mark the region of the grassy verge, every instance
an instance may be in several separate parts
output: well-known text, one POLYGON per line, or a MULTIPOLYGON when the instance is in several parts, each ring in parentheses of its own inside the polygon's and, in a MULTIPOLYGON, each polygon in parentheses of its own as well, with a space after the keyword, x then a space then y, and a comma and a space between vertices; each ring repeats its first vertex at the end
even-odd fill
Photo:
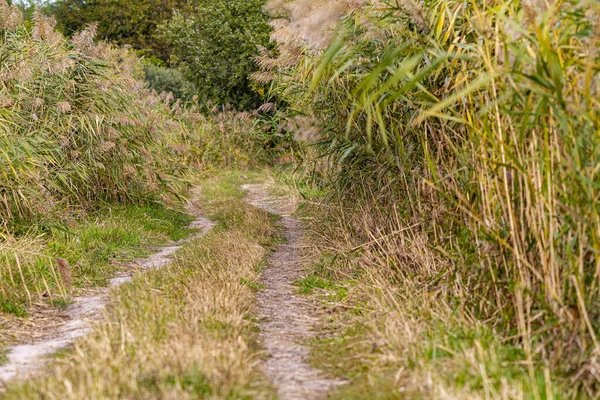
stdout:
POLYGON ((192 221, 193 217, 184 213, 157 206, 121 206, 110 209, 103 210, 74 229, 68 230, 53 230, 50 238, 49 249, 54 256, 66 258, 70 265, 74 265, 74 287, 104 286, 119 267, 119 263, 133 260, 149 254, 152 247, 163 245, 169 241, 177 241, 187 236, 192 232, 186 228, 192 221))
POLYGON ((47 227, 42 231, 23 237, 10 237, 0 248, 0 258, 2 262, 0 268, 0 291, 2 295, 1 311, 19 316, 25 316, 27 312, 27 305, 34 301, 41 299, 42 295, 50 296, 66 294, 67 290, 55 264, 57 258, 64 258, 68 264, 74 290, 105 285, 110 277, 126 262, 150 254, 152 247, 166 244, 172 240, 178 240, 191 233, 186 227, 194 219, 187 214, 155 205, 139 207, 130 205, 106 208, 78 221, 74 221, 68 225, 56 225, 47 227))
MULTIPOLYGON (((191 231, 187 227, 193 218, 184 213, 157 205, 139 206, 128 205, 106 208, 78 220, 73 220, 67 224, 37 227, 37 231, 21 237, 7 236, 0 243, 0 347, 8 344, 27 340, 27 332, 42 328, 35 320, 37 311, 42 310, 44 315, 50 310, 63 308, 68 305, 72 296, 80 295, 85 290, 105 285, 116 272, 125 268, 128 262, 152 253, 154 247, 161 246, 189 235, 191 231), (56 261, 60 258, 66 260, 68 272, 60 271, 56 261)), ((48 318, 40 318, 46 322, 48 318)))
MULTIPOLYGON (((347 224, 365 222, 356 220, 349 222, 346 214, 330 204, 325 208, 307 206, 303 214, 311 227, 307 252, 314 261, 302 279, 296 283, 299 292, 308 295, 325 309, 319 336, 310 342, 313 365, 350 382, 331 395, 332 399, 563 399, 567 382, 537 359, 530 365, 519 341, 507 339, 494 332, 493 326, 460 313, 458 308, 445 302, 439 285, 423 280, 419 271, 406 272, 416 258, 433 256, 415 243, 402 245, 397 241, 373 231, 373 242, 357 246, 347 224)), ((352 214, 356 218, 370 218, 366 215, 352 214)))
POLYGON ((243 194, 235 184, 244 179, 258 179, 258 175, 228 174, 203 186, 203 208, 218 224, 211 232, 186 244, 176 255, 173 263, 166 268, 137 276, 134 281, 113 291, 111 306, 104 321, 98 324, 91 335, 76 344, 74 351, 58 360, 46 377, 24 384, 11 386, 5 395, 5 399, 50 398, 72 399, 91 398, 99 399, 122 398, 140 399, 255 398, 273 398, 272 392, 256 368, 260 358, 252 312, 259 271, 269 247, 276 238, 272 218, 266 213, 246 205, 242 200, 243 194))

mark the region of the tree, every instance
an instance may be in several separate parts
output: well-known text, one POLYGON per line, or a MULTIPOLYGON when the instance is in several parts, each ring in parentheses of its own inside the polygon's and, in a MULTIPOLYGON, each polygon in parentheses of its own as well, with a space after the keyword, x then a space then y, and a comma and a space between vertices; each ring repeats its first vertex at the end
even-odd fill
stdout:
POLYGON ((122 45, 129 45, 147 55, 153 55, 168 62, 169 56, 169 49, 167 44, 156 35, 157 26, 170 18, 175 9, 185 12, 189 7, 189 2, 185 0, 59 0, 48 5, 48 11, 55 16, 59 27, 67 36, 81 30, 89 23, 98 22, 98 36, 104 39, 111 40, 122 45))
POLYGON ((161 36, 171 45, 171 60, 196 87, 200 99, 209 100, 221 105, 229 103, 239 109, 249 109, 259 105, 261 97, 254 89, 249 75, 257 69, 253 59, 258 55, 260 45, 268 47, 271 30, 268 16, 263 12, 264 0, 196 0, 190 13, 185 17, 180 13, 175 13, 171 19, 160 27, 161 36))

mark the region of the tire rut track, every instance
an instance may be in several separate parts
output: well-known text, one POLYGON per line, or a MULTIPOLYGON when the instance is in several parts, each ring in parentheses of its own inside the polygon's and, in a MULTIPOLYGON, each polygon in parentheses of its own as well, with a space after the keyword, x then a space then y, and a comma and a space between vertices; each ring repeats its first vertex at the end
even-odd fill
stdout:
POLYGON ((265 288, 259 293, 257 301, 261 321, 259 325, 261 342, 270 357, 263 364, 264 372, 274 385, 281 400, 315 400, 324 398, 331 389, 345 382, 324 377, 322 372, 308 364, 309 348, 301 343, 316 336, 313 327, 317 319, 311 316, 315 314, 313 306, 298 295, 293 284, 301 275, 303 267, 301 255, 301 243, 304 233, 301 223, 286 211, 286 206, 272 199, 262 185, 245 185, 241 188, 247 192, 247 203, 281 217, 281 224, 285 231, 286 243, 277 246, 274 253, 268 258, 268 264, 263 274, 261 281, 265 288))
MULTIPOLYGON (((76 339, 83 337, 91 331, 93 322, 99 320, 109 300, 109 290, 132 280, 134 272, 126 272, 118 275, 111 279, 109 287, 100 289, 93 295, 75 298, 73 304, 66 309, 63 316, 67 322, 49 331, 44 338, 35 342, 13 346, 6 348, 8 361, 0 366, 0 394, 7 382, 17 379, 22 380, 42 372, 51 361, 51 356, 61 350, 71 347, 76 339)), ((198 234, 178 242, 174 245, 160 248, 158 252, 146 258, 135 261, 131 263, 143 271, 162 268, 171 262, 170 256, 178 250, 186 243, 205 234, 216 224, 202 215, 198 204, 199 188, 192 190, 193 198, 186 206, 187 212, 197 218, 190 224, 189 228, 201 230, 198 234)))

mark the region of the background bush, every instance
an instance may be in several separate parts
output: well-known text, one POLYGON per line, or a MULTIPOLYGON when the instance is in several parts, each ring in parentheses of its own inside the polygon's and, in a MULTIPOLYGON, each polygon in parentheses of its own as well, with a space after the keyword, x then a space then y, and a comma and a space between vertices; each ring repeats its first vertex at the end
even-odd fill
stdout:
POLYGON ((97 31, 99 38, 117 43, 119 45, 129 45, 146 56, 156 56, 166 62, 169 60, 170 48, 157 34, 157 26, 170 18, 175 9, 185 14, 188 9, 189 1, 175 0, 57 0, 47 4, 45 11, 56 18, 60 31, 69 36, 84 29, 88 24, 97 23, 97 31))
POLYGON ((144 78, 149 88, 159 93, 163 92, 172 93, 175 98, 185 100, 191 100, 197 91, 192 84, 186 80, 180 71, 176 69, 164 67, 148 62, 143 64, 142 69, 144 73, 144 78))
POLYGON ((177 12, 168 22, 161 26, 162 37, 172 46, 171 62, 178 67, 187 79, 195 85, 198 97, 205 102, 209 100, 218 105, 229 104, 238 109, 251 109, 261 105, 261 96, 255 89, 256 85, 248 76, 257 69, 253 60, 259 51, 259 46, 268 46, 271 29, 268 23, 269 19, 262 10, 264 0, 198 0, 193 2, 192 10, 187 16, 177 12))

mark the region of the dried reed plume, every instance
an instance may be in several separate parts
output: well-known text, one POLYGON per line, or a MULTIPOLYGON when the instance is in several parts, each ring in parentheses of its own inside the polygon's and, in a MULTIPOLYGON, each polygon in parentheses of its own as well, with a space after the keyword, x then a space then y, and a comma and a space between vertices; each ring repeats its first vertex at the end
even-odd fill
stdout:
POLYGON ((13 5, 9 5, 5 0, 0 0, 0 29, 11 31, 15 30, 17 28, 23 24, 23 16, 20 10, 17 6, 13 5))
POLYGON ((36 10, 33 15, 33 20, 34 24, 32 34, 33 39, 37 41, 43 41, 47 43, 52 47, 57 47, 63 39, 62 35, 55 30, 56 22, 54 18, 45 16, 38 10, 36 10))
POLYGON ((65 101, 57 103, 57 111, 60 113, 64 114, 69 113, 72 111, 72 107, 70 103, 65 101))
POLYGON ((271 14, 282 18, 273 24, 275 31, 272 38, 279 43, 306 46, 312 49, 324 49, 329 44, 333 34, 333 30, 342 16, 353 11, 367 2, 359 0, 335 0, 331 1, 305 0, 288 1, 282 0, 270 0, 264 9, 271 14))
POLYGON ((75 48, 76 48, 83 53, 90 56, 95 57, 99 56, 99 50, 98 46, 94 43, 97 33, 97 23, 93 23, 86 26, 83 30, 79 32, 74 35, 71 41, 75 48))
POLYGON ((58 271, 62 280, 63 284, 65 288, 70 289, 72 288, 72 279, 71 270, 68 263, 66 259, 62 258, 57 258, 56 263, 58 267, 58 271))

